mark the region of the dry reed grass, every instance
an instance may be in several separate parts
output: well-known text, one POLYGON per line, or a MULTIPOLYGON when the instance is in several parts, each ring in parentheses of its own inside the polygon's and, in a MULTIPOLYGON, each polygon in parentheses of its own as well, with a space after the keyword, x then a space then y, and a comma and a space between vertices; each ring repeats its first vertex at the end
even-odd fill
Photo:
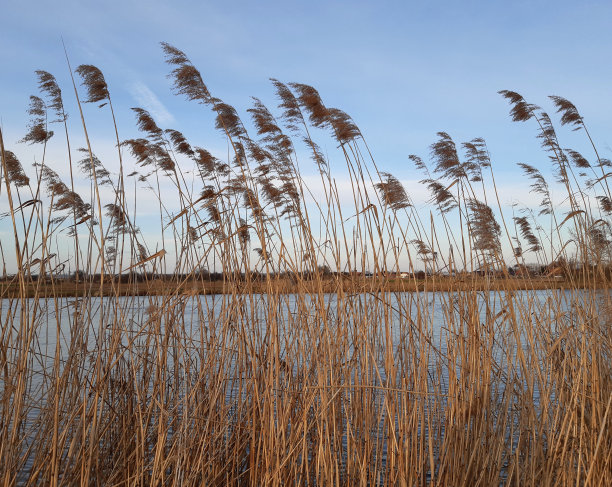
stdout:
MULTIPOLYGON (((87 144, 79 167, 91 182, 91 193, 82 197, 75 190, 68 123, 60 88, 51 74, 37 70, 42 97, 32 97, 32 122, 23 141, 41 145, 43 156, 31 178, 0 137, 4 198, 9 207, 4 222, 12 227, 14 246, 2 242, 2 261, 13 261, 18 270, 2 288, 0 348, 0 477, 3 485, 500 485, 612 485, 612 386, 610 270, 610 165, 593 146, 596 163, 561 148, 549 116, 514 92, 504 91, 514 120, 533 122, 559 182, 567 191, 571 212, 558 216, 550 200, 549 183, 538 168, 522 165, 543 205, 507 220, 498 199, 490 156, 482 138, 463 144, 464 158, 449 135, 441 132, 432 147, 432 170, 418 156, 411 156, 430 190, 437 215, 423 221, 397 177, 379 171, 358 128, 346 113, 326 106, 314 87, 273 81, 280 101, 278 119, 257 99, 250 112, 258 139, 252 139, 235 109, 211 94, 195 65, 179 49, 163 44, 176 92, 211 109, 231 151, 226 162, 191 144, 177 129, 161 129, 146 110, 134 109, 142 138, 121 140, 115 123, 119 174, 111 174, 93 154, 76 82, 77 107, 87 144), (136 201, 129 200, 128 176, 149 186, 159 201, 162 248, 149 249, 136 224, 136 201), (350 209, 344 204, 326 158, 313 137, 326 129, 338 145, 352 188, 350 209), (538 289, 558 286, 553 278, 509 278, 508 265, 523 264, 529 251, 532 260, 564 272, 563 292, 540 293, 538 289), (52 137, 49 121, 64 126, 70 183, 47 165, 44 152, 52 137), (324 199, 314 199, 300 174, 294 142, 307 148, 320 174, 324 199), (420 258, 429 272, 422 279, 390 280, 406 256, 415 272, 420 258), (68 283, 60 276, 68 271, 56 238, 63 233, 70 239, 74 279, 68 283), (173 184, 180 208, 170 212, 159 180, 173 184), (122 148, 129 148, 138 170, 125 176, 122 148), (202 269, 222 271, 222 282, 210 284, 202 269), (217 286, 224 294, 200 299, 196 293, 217 286), (177 268, 168 270, 167 252, 176 253, 177 268), (511 260, 501 253, 506 243, 516 250, 511 260), (189 162, 195 168, 196 182, 183 171, 189 162), (101 184, 111 189, 112 199, 104 202, 101 184), (354 269, 372 269, 374 279, 358 273, 354 269), (541 214, 551 226, 544 231, 541 214)), ((76 68, 86 91, 85 99, 114 114, 107 82, 99 68, 87 65, 76 68)), ((562 122, 591 135, 574 104, 553 96, 562 122)))

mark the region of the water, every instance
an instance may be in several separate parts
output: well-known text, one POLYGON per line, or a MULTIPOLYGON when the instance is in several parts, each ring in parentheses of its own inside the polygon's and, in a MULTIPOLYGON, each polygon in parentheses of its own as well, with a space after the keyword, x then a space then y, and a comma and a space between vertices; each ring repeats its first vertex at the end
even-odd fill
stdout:
MULTIPOLYGON (((289 295, 134 297, 77 299, 1 300, 2 343, 6 356, 2 365, 5 371, 0 392, 24 400, 21 451, 40 440, 40 423, 59 377, 67 378, 88 398, 96 389, 95 376, 108 383, 132 378, 145 404, 161 396, 155 385, 156 378, 162 377, 173 418, 181 418, 186 398, 198 387, 210 380, 207 375, 224 377, 227 384, 223 389, 228 423, 239 420, 241 405, 253 399, 250 382, 273 371, 278 388, 323 387, 338 391, 338 402, 348 409, 354 402, 369 401, 373 411, 383 411, 390 400, 402 405, 409 401, 421 402, 426 415, 443 415, 450 395, 463 393, 467 381, 481 387, 488 381, 486 392, 496 404, 503 404, 506 384, 523 384, 537 407, 543 387, 550 402, 555 400, 543 376, 529 382, 531 371, 546 371, 547 354, 562 349, 567 330, 601 314, 610 296, 605 292, 595 295, 574 291, 521 291, 462 294, 438 293, 385 293, 317 296, 289 295), (15 394, 15 381, 6 378, 22 377, 22 394, 15 394), (477 368, 489 366, 487 377, 477 368)), ((373 456, 385 463, 388 451, 388 420, 399 429, 401 418, 382 415, 365 429, 347 423, 349 415, 344 415, 341 428, 375 439, 373 456)), ((2 425, 10 430, 15 424, 15 418, 3 411, 2 425)), ((27 475, 33 464, 33 458, 27 457, 21 473, 27 475)), ((341 435, 342 451, 347 448, 348 435, 341 435)), ((271 394, 284 405, 283 391, 271 394)), ((318 402, 310 406, 314 412, 322 406, 318 402)), ((419 427, 417 434, 434 434, 419 427)), ((170 427, 167 442, 176 433, 170 427)))

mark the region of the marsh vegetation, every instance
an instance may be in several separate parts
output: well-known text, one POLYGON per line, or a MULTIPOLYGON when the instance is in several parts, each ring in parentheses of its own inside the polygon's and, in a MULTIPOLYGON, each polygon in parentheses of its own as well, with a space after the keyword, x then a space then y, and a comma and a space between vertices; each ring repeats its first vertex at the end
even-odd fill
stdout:
POLYGON ((31 122, 22 141, 37 149, 36 164, 26 171, 16 154, 24 145, 8 148, 0 133, 3 273, 0 345, 0 476, 4 485, 291 485, 612 485, 611 195, 609 185, 612 164, 600 155, 577 108, 563 97, 550 97, 561 124, 581 132, 592 146, 590 156, 562 147, 550 116, 515 92, 503 91, 514 120, 532 127, 550 164, 545 170, 524 163, 519 168, 543 202, 537 207, 503 207, 486 141, 479 138, 458 145, 443 131, 432 142, 429 162, 410 155, 432 197, 428 208, 417 207, 401 181, 378 165, 358 127, 344 111, 326 106, 313 86, 271 80, 279 105, 271 110, 256 98, 244 121, 232 106, 215 97, 185 53, 165 43, 162 47, 176 93, 214 117, 214 126, 228 146, 225 158, 193 144, 177 129, 161 128, 146 109, 132 108, 141 137, 121 139, 109 86, 99 68, 84 64, 73 70, 74 113, 69 120, 63 92, 52 74, 36 70, 40 93, 30 99, 31 122), (104 113, 117 150, 111 167, 96 157, 86 121, 104 113), (140 230, 138 196, 144 187, 158 205, 158 241, 153 241, 140 230), (45 157, 51 143, 64 147, 64 166, 52 166, 45 157), (336 150, 329 158, 316 141, 325 136, 336 150), (550 187, 565 194, 564 205, 554 204, 550 187), (222 295, 198 297, 215 283, 222 295), (77 150, 72 143, 77 129, 86 144, 77 150), (302 176, 307 165, 316 169, 314 178, 302 176), (334 170, 348 181, 340 191, 334 170))

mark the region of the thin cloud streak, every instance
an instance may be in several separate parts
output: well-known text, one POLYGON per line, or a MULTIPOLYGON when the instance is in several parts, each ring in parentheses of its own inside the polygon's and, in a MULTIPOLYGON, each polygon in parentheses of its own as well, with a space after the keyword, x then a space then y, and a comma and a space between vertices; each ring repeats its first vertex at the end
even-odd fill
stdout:
POLYGON ((174 123, 176 118, 170 113, 159 99, 148 87, 148 86, 141 82, 134 82, 130 88, 130 92, 137 102, 151 114, 158 123, 165 124, 174 123))

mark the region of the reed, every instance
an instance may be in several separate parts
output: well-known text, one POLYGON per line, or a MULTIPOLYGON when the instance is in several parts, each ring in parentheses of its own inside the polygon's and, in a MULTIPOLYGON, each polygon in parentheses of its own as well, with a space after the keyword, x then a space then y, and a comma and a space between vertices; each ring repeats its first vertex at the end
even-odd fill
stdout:
POLYGON ((609 291, 612 272, 610 161, 600 157, 579 109, 562 97, 551 97, 562 124, 583 132, 593 150, 593 162, 575 150, 563 150, 550 116, 515 92, 503 91, 514 120, 531 123, 550 161, 550 169, 520 164, 542 202, 538 208, 503 208, 494 177, 494 160, 480 137, 458 145, 443 131, 431 145, 431 164, 410 155, 432 196, 428 208, 417 207, 398 178, 379 168, 355 122, 341 110, 328 107, 313 86, 272 80, 279 102, 273 110, 256 98, 245 122, 234 107, 215 97, 185 53, 163 42, 162 46, 176 93, 212 111, 215 129, 227 140, 229 151, 225 159, 191 143, 179 130, 161 127, 144 108, 132 108, 141 137, 122 140, 114 116, 110 87, 100 69, 88 64, 72 69, 79 127, 71 127, 60 87, 51 73, 36 71, 41 96, 31 96, 31 122, 22 140, 42 153, 32 171, 26 171, 16 155, 21 147, 7 148, 0 132, 4 212, 1 223, 13 235, 0 246, 3 264, 0 346, 0 476, 3 485, 538 485, 612 485, 612 299, 609 291), (105 163, 95 156, 95 139, 86 122, 98 109, 109 112, 117 147, 116 160, 105 163), (145 188, 159 209, 159 242, 144 239, 137 195, 145 188), (47 146, 65 143, 67 165, 54 167, 46 160, 47 146), (72 137, 82 129, 87 144, 73 167, 72 137), (552 203, 550 187, 566 191, 567 211, 552 203), (338 149, 327 159, 316 140, 330 136, 338 149), (302 174, 310 163, 320 178, 316 189, 302 174), (65 142, 57 141, 51 128, 64 126, 65 142), (335 174, 346 175, 349 193, 339 187, 335 174), (529 263, 538 263, 538 275, 529 272, 529 263))

